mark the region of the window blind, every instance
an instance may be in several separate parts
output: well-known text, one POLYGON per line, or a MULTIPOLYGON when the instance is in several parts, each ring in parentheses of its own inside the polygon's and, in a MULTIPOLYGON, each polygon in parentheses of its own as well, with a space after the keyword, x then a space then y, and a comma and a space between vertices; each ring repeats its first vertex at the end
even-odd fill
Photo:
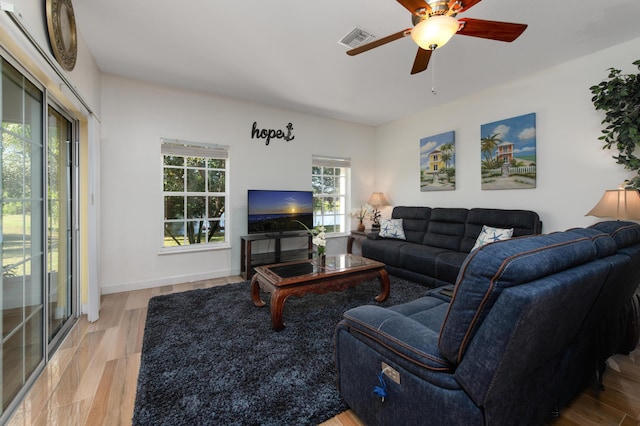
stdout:
POLYGON ((312 165, 322 167, 341 167, 350 168, 350 158, 332 157, 324 156, 312 155, 312 165))
POLYGON ((204 143, 175 140, 162 139, 161 153, 164 155, 173 155, 190 157, 213 158, 228 158, 229 146, 227 145, 208 144, 204 143))

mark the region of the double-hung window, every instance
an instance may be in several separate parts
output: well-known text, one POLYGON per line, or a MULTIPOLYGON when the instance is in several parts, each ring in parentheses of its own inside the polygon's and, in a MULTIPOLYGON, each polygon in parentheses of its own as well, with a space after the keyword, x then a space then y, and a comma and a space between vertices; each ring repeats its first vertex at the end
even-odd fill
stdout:
POLYGON ((348 215, 347 207, 350 190, 350 159, 312 155, 312 184, 314 209, 314 226, 324 226, 327 233, 347 233, 348 215))
POLYGON ((225 211, 228 195, 227 179, 229 162, 228 157, 228 146, 163 139, 161 150, 163 162, 163 199, 164 203, 163 238, 163 248, 213 245, 227 243, 225 228, 229 222, 229 218, 225 211))

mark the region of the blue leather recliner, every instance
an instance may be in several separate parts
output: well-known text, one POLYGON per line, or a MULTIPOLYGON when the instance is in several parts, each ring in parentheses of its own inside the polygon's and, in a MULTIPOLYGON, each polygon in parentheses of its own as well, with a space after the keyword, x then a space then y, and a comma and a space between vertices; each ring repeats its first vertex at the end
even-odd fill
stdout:
POLYGON ((425 297, 391 308, 369 305, 348 310, 335 330, 335 350, 339 391, 352 410, 368 425, 415 424, 444 425, 484 425, 543 424, 549 416, 581 391, 616 346, 603 344, 603 338, 611 331, 610 320, 632 296, 640 280, 640 224, 611 221, 584 228, 487 244, 471 252, 463 264, 450 298, 446 288, 431 289, 425 297))

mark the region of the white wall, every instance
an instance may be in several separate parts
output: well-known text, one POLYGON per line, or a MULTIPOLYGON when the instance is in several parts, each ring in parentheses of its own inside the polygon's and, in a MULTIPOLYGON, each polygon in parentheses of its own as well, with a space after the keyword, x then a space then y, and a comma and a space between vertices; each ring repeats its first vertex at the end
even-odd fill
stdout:
MULTIPOLYGON (((381 126, 377 130, 376 187, 385 193, 392 204, 440 207, 485 207, 527 209, 537 211, 543 221, 543 231, 548 232, 593 224, 601 219, 583 216, 597 202, 605 189, 615 189, 623 180, 634 176, 611 158, 617 151, 601 150, 602 144, 598 139, 604 114, 594 109, 589 88, 607 77, 609 66, 628 72, 638 72, 631 63, 639 58, 640 38, 632 41, 503 85, 438 108, 422 111, 406 118, 381 126), (537 140, 537 185, 535 189, 511 190, 481 190, 480 177, 480 125, 525 114, 536 112, 537 140), (432 192, 419 192, 419 142, 421 138, 455 130, 456 156, 456 187, 454 191, 432 192)), ((423 96, 433 96, 425 86, 423 96)), ((383 217, 390 215, 390 209, 385 209, 383 217)), ((439 87, 439 92, 446 91, 446 87, 439 87)))
MULTIPOLYGON (((316 154, 350 157, 352 161, 353 205, 365 201, 373 189, 374 175, 370 166, 374 161, 375 130, 369 127, 195 93, 171 89, 103 74, 101 92, 102 127, 101 148, 101 257, 100 280, 102 292, 107 293, 222 276, 237 275, 240 270, 240 236, 246 233, 246 189, 281 189, 308 190, 311 186, 311 155, 316 154), (178 139, 230 145, 230 199, 227 206, 227 220, 231 227, 230 237, 231 249, 164 255, 159 254, 162 242, 163 216, 160 138, 178 139), (295 139, 289 142, 273 139, 267 147, 263 139, 251 139, 251 131, 254 120, 262 128, 284 129, 288 122, 293 123, 295 139)), ((330 243, 329 249, 343 251, 344 240, 330 243)))
MULTIPOLYGON (((383 190, 393 205, 418 205, 450 207, 487 207, 532 209, 541 215, 545 232, 592 224, 600 219, 583 216, 598 200, 604 190, 614 188, 632 174, 614 162, 611 151, 603 151, 599 140, 602 114, 594 110, 589 89, 607 76, 607 68, 616 67, 632 73, 640 39, 615 47, 503 85, 438 108, 420 112, 376 129, 223 98, 176 90, 108 75, 102 76, 101 93, 102 128, 101 147, 102 170, 101 251, 100 283, 103 293, 114 292, 235 274, 239 273, 239 239, 246 231, 246 190, 252 188, 309 189, 311 153, 351 157, 353 166, 351 207, 359 205, 375 190, 383 190), (231 145, 230 249, 159 256, 162 237, 162 211, 160 143, 162 137, 231 145), (536 189, 481 191, 480 186, 480 128, 482 124, 531 112, 536 112, 538 181, 536 189), (419 192, 419 138, 456 130, 456 155, 457 187, 455 191, 437 192, 419 192), (262 140, 251 139, 251 126, 254 121, 264 128, 284 128, 288 122, 293 122, 295 141, 275 140, 267 147, 262 140)), ((344 239, 330 242, 329 252, 343 251, 344 239)), ((424 96, 433 96, 426 87, 424 96)))

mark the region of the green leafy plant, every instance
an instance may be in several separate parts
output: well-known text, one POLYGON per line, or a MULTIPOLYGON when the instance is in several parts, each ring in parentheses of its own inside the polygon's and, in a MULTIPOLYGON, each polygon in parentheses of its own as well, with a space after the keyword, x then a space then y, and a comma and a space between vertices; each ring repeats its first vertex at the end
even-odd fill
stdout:
MULTIPOLYGON (((603 149, 610 149, 614 143, 620 154, 612 156, 618 164, 622 164, 627 169, 637 171, 639 175, 630 180, 629 186, 640 190, 640 158, 633 153, 640 144, 640 74, 622 74, 622 71, 614 68, 609 68, 608 78, 597 85, 590 87, 593 96, 592 101, 596 110, 602 110, 606 113, 602 123, 606 125, 598 139, 604 141, 603 149)), ((632 63, 640 69, 640 59, 632 63)))

